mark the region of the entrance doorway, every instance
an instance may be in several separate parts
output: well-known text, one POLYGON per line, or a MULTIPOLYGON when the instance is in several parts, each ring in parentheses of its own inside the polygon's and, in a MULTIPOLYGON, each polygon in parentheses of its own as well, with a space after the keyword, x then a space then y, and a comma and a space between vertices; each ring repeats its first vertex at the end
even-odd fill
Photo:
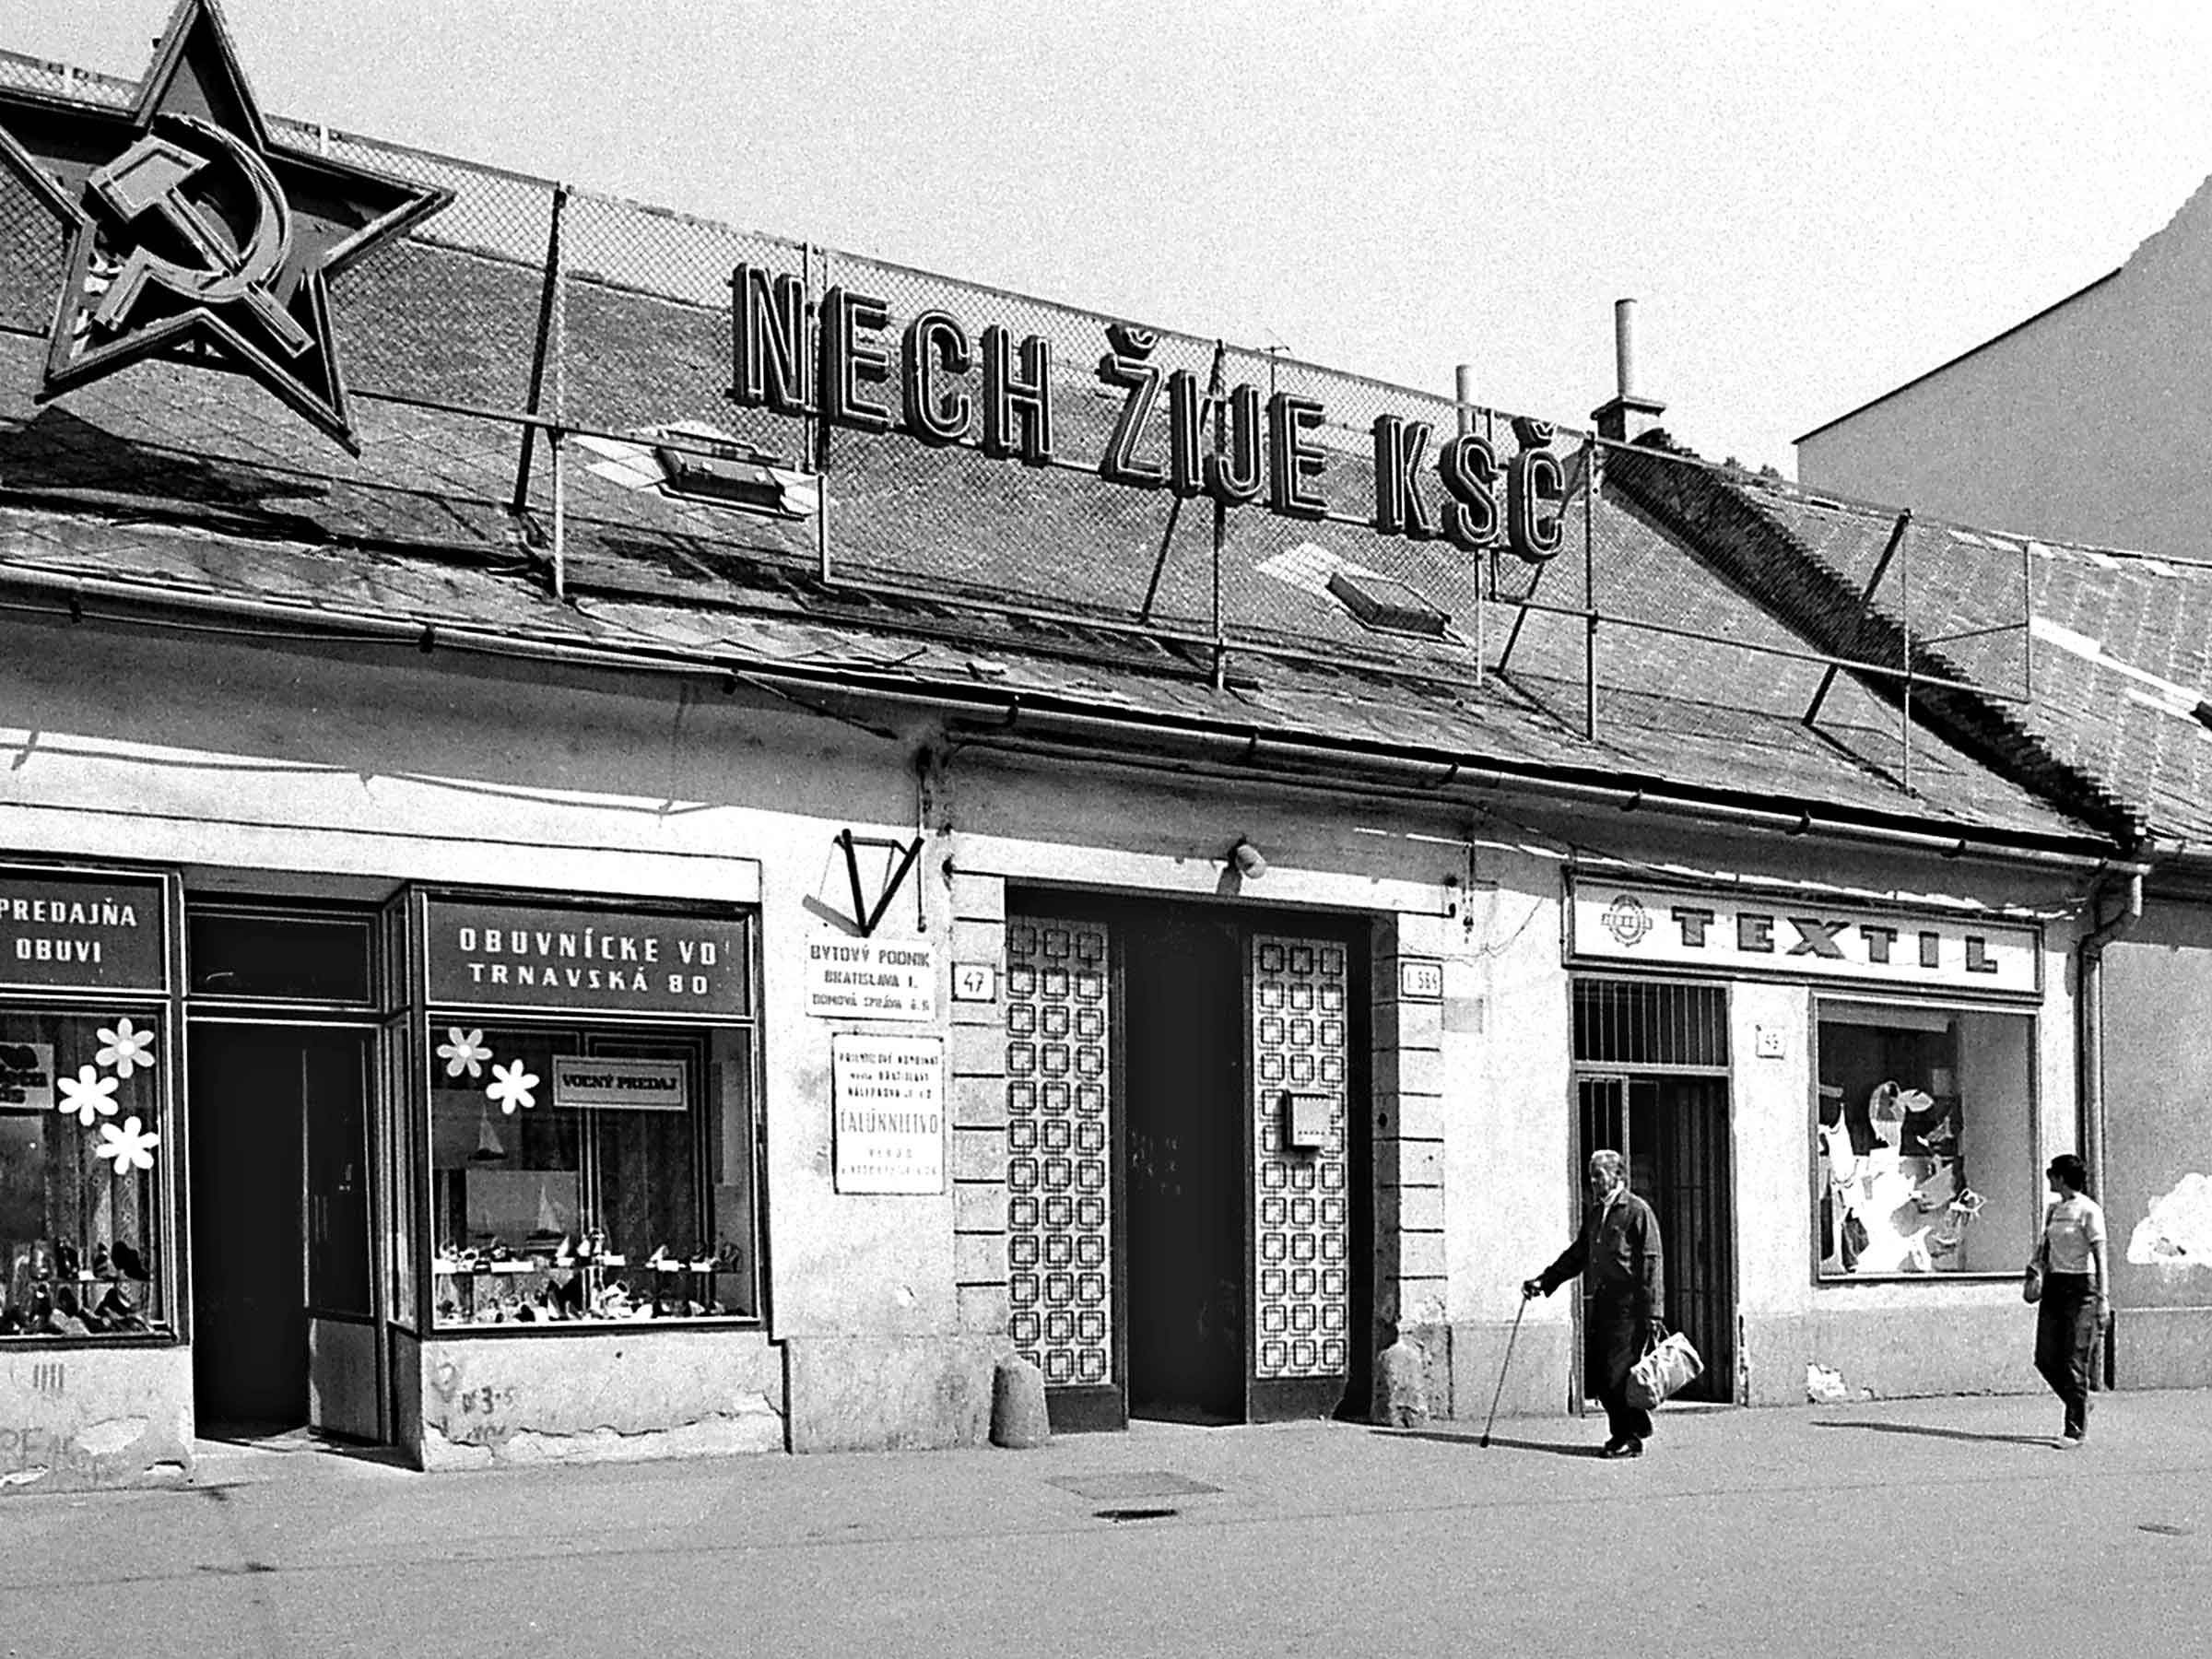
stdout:
POLYGON ((1128 1407, 1131 1417, 1218 1422, 1242 1420, 1246 1371, 1246 1206, 1238 1200, 1249 1184, 1241 1128, 1244 1060, 1241 930, 1231 921, 1182 912, 1133 919, 1121 934, 1133 971, 1124 988, 1128 1407))
POLYGON ((371 1290, 368 1088, 369 1033, 301 1028, 200 1024, 192 1030, 188 1077, 194 1408, 200 1424, 269 1430, 310 1427, 360 1439, 379 1439, 380 1392, 371 1290))
MULTIPOLYGON (((1631 1190, 1651 1203, 1659 1223, 1665 1282, 1665 1321, 1688 1335, 1706 1371, 1677 1397, 1732 1404, 1735 1396, 1735 1288, 1726 994, 1723 987, 1653 982, 1584 981, 1574 985, 1579 1128, 1572 1172, 1579 1189, 1590 1152, 1609 1147, 1625 1155, 1631 1190)), ((1585 1351, 1583 1397, 1596 1393, 1585 1351)))
MULTIPOLYGON (((1580 1083, 1582 1128, 1577 1171, 1585 1166, 1589 1153, 1606 1147, 1622 1152, 1628 1162, 1630 1189, 1652 1204, 1659 1224, 1665 1285, 1663 1316, 1669 1327, 1687 1335, 1705 1363, 1706 1371, 1677 1397, 1727 1403, 1733 1401, 1735 1307, 1727 1089, 1721 1080, 1662 1077, 1584 1077, 1580 1083)), ((1596 1385, 1585 1353, 1584 1393, 1594 1397, 1596 1385)))
POLYGON ((1043 1371, 1055 1428, 1123 1428, 1131 1417, 1225 1424, 1326 1415, 1366 1387, 1371 1159, 1366 1140, 1368 952, 1357 924, 1191 904, 1079 900, 1058 895, 1008 913, 1006 982, 1008 1300, 1013 1345, 1043 1371))

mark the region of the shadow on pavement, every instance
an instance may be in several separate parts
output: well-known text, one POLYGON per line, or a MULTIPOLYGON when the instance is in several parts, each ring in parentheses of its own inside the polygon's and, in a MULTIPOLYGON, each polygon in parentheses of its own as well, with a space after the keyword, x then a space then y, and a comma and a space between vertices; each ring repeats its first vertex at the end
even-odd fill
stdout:
POLYGON ((2051 1445, 2051 1436, 1981 1432, 1902 1423, 1815 1419, 1815 1428, 1857 1430, 1870 1432, 1939 1438, 1968 1441, 2008 1443, 2043 1447, 2051 1445))
MULTIPOLYGON (((1564 1457, 1596 1459, 1602 1457, 1602 1448, 1595 1444, 1534 1441, 1493 1436, 1488 1441, 1488 1449, 1509 1449, 1543 1453, 1564 1457)), ((1374 1431, 1388 1438, 1418 1440, 1455 1445, 1473 1450, 1485 1449, 1476 1436, 1419 1430, 1379 1429, 1374 1431)))

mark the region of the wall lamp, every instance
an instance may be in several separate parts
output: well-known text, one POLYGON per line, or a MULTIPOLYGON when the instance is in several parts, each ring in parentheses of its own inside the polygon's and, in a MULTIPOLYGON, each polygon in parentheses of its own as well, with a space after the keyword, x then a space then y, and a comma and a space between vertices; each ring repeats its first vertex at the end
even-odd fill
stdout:
POLYGON ((1241 877, 1249 880, 1256 880, 1265 876, 1269 868, 1268 862, 1259 849, 1247 839, 1241 838, 1234 843, 1228 855, 1227 862, 1241 877))

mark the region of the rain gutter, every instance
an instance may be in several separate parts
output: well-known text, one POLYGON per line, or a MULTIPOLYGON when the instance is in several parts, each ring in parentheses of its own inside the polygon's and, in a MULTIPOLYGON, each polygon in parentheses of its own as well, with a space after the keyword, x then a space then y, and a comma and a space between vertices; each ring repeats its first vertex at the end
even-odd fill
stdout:
POLYGON ((73 622, 90 620, 86 602, 98 599, 124 608, 106 619, 126 623, 158 619, 147 613, 166 610, 356 641, 405 643, 426 654, 441 650, 595 670, 668 673, 868 694, 981 721, 953 731, 960 747, 997 747, 1099 761, 1099 743, 1136 733, 1228 766, 1238 776, 1265 775, 1309 787, 1392 790, 1434 799, 1454 790, 1543 794, 1583 806, 1727 822, 1792 835, 1865 841, 1948 856, 2100 871, 2132 871, 2117 846, 2086 835, 2070 846, 2054 838, 1925 828, 1930 820, 1840 814, 1783 797, 1712 791, 1543 764, 1516 765, 1444 747, 1279 731, 1211 717, 1100 711, 1097 699, 995 686, 922 681, 905 673, 715 655, 639 641, 600 645, 526 639, 459 624, 371 615, 0 564, 0 584, 50 596, 73 622))

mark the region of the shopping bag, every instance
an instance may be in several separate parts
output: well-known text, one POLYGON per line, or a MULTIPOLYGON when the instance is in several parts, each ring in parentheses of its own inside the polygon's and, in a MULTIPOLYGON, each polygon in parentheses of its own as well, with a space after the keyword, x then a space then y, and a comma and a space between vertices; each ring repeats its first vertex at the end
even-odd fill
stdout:
POLYGON ((1641 1409, 1653 1409, 1701 1375, 1704 1366, 1693 1346, 1683 1334, 1676 1331, 1656 1341, 1630 1371, 1626 1390, 1630 1405, 1641 1409))

